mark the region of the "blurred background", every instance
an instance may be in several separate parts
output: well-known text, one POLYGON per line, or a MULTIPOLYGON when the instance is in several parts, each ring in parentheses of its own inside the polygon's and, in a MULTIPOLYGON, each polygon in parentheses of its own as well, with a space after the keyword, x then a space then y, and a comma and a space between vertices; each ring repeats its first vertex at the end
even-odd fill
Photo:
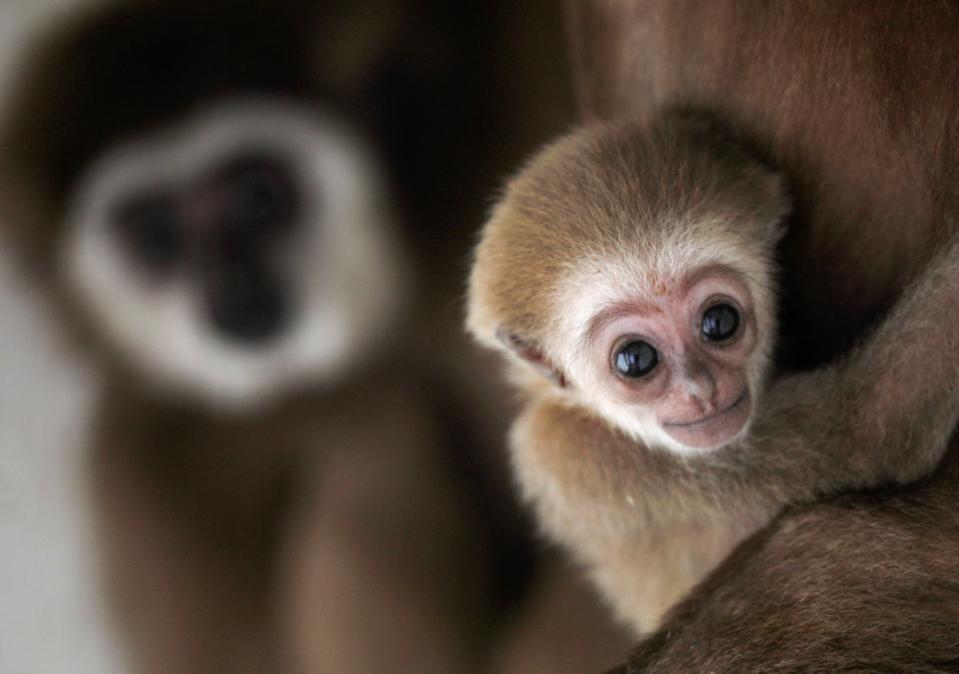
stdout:
POLYGON ((462 300, 472 242, 497 191, 522 158, 572 122, 562 11, 552 2, 225 0, 0 0, 0 598, 0 672, 592 672, 622 659, 628 643, 572 569, 540 544, 513 492, 504 440, 513 408, 496 366, 462 335, 462 300))
MULTIPOLYGON (((5 608, 0 615, 0 672, 122 672, 118 645, 109 631, 97 588, 93 537, 83 474, 83 446, 94 395, 92 384, 79 362, 66 356, 55 336, 56 329, 13 273, 8 242, 0 243, 0 380, 0 592, 5 608)), ((16 75, 18 58, 34 33, 47 21, 56 21, 70 0, 1 0, 0 5, 0 104, 6 108, 16 75)))

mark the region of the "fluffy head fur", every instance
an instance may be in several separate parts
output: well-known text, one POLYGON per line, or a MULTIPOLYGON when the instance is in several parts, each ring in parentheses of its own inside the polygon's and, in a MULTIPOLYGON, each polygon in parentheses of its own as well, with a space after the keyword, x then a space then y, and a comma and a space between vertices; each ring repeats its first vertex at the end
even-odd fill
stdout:
POLYGON ((571 384, 570 390, 625 430, 655 445, 683 449, 650 424, 636 424, 617 406, 591 393, 589 368, 583 353, 590 320, 603 308, 643 296, 665 294, 698 270, 716 265, 738 272, 749 288, 760 334, 756 351, 750 362, 749 383, 754 392, 760 389, 775 337, 774 252, 790 204, 781 178, 706 117, 691 113, 668 113, 652 128, 629 122, 598 124, 575 132, 541 151, 511 183, 484 230, 470 281, 468 328, 484 345, 503 349, 502 335, 532 351, 571 384))

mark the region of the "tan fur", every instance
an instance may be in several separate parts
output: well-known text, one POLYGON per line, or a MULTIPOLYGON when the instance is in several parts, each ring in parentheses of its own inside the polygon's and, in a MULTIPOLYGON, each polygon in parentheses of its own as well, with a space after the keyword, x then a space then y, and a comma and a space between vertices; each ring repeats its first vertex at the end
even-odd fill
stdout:
MULTIPOLYGON (((945 451, 947 435, 959 416, 959 363, 943 362, 942 355, 959 349, 958 326, 936 320, 959 309, 959 261, 954 243, 916 284, 877 333, 845 361, 815 372, 776 379, 767 392, 755 388, 756 410, 749 433, 717 449, 685 456, 641 443, 617 429, 610 419, 577 391, 577 376, 570 376, 568 386, 530 391, 531 401, 513 429, 514 464, 525 498, 532 503, 546 532, 583 562, 619 615, 641 634, 656 626, 662 615, 748 535, 768 523, 785 505, 842 489, 910 481, 928 471, 945 451), (912 428, 916 414, 924 420, 919 431, 912 428), (908 343, 909 359, 898 353, 908 343)), ((765 168, 715 140, 703 144, 698 120, 692 134, 662 134, 669 141, 658 148, 647 140, 667 129, 689 129, 690 116, 668 114, 649 129, 605 125, 573 136, 537 157, 515 181, 484 232, 472 280, 471 325, 485 343, 504 325, 525 344, 541 344, 544 360, 558 365, 576 360, 569 338, 550 336, 573 302, 556 303, 551 294, 580 259, 595 260, 598 271, 606 259, 608 274, 664 275, 654 262, 669 256, 677 236, 688 236, 687 247, 705 257, 724 244, 737 251, 751 287, 765 296, 759 320, 768 340, 772 334, 771 247, 783 202, 776 190, 762 191, 765 168), (636 248, 642 251, 631 268, 621 264, 636 248), (546 252, 540 257, 534 243, 545 239, 546 252), (517 302, 509 303, 509 292, 521 287, 517 302), (727 162, 708 162, 714 153, 727 162), (633 163, 617 162, 625 154, 633 163), (745 174, 758 182, 740 181, 745 174)))
MULTIPOLYGON (((703 105, 747 128, 790 177, 798 207, 783 249, 783 303, 779 366, 807 369, 838 358, 892 303, 914 271, 959 223, 959 97, 957 93, 959 14, 954 2, 798 0, 794 2, 662 0, 572 0, 566 3, 580 108, 585 117, 645 116, 662 106, 679 103, 703 105)), ((959 668, 956 578, 959 573, 959 535, 957 509, 956 439, 938 475, 913 488, 852 495, 795 509, 740 549, 642 648, 629 672, 763 674, 793 672, 956 672, 959 668)), ((897 350, 898 358, 911 358, 911 343, 897 350)), ((918 414, 912 422, 918 432, 924 419, 918 414)))
MULTIPOLYGON (((545 149, 528 168, 512 180, 485 227, 470 279, 468 326, 484 344, 495 345, 497 330, 505 329, 531 341, 547 339, 560 311, 562 280, 582 264, 594 263, 598 266, 620 263, 653 276, 671 277, 705 261, 682 256, 686 252, 722 255, 727 251, 756 276, 770 277, 769 252, 778 238, 788 205, 780 177, 757 161, 745 161, 743 149, 731 141, 705 117, 678 114, 650 130, 629 122, 601 125, 576 133, 545 149), (584 254, 570 255, 570 248, 582 249, 584 254)), ((758 285, 757 290, 769 294, 772 289, 758 285)))

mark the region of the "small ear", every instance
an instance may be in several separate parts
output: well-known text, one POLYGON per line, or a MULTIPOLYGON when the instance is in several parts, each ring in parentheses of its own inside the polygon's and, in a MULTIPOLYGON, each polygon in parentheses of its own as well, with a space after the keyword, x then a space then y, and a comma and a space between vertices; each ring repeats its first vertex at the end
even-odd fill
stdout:
POLYGON ((517 355, 532 366, 534 370, 556 384, 561 388, 567 388, 567 381, 563 373, 546 358, 536 341, 527 340, 504 328, 500 328, 496 332, 497 339, 517 355))

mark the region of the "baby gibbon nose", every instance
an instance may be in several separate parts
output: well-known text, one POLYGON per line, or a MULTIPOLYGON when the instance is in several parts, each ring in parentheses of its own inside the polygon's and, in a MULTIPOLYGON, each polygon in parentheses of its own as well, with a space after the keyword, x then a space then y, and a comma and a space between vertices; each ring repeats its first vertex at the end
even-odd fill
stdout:
POLYGON ((690 407, 696 408, 700 414, 707 415, 714 413, 717 409, 715 400, 716 388, 715 378, 707 365, 697 360, 690 360, 682 370, 677 387, 685 401, 687 401, 690 407))

